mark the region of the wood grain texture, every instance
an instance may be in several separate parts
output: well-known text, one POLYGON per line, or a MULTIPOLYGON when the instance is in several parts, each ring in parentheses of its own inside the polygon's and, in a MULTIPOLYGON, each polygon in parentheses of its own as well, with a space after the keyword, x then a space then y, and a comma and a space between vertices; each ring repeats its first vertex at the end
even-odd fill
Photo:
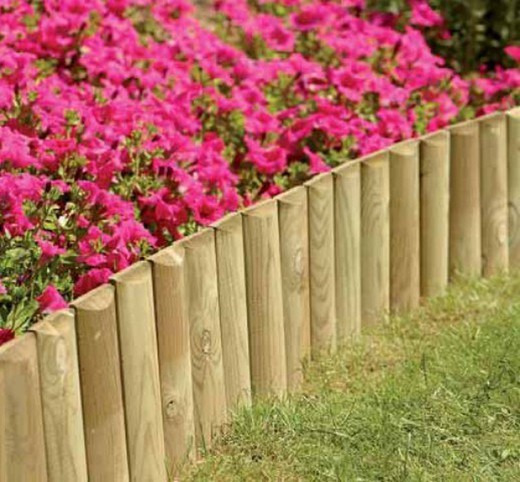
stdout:
POLYGON ((508 175, 508 224, 509 246, 509 262, 511 268, 520 268, 520 106, 507 112, 507 141, 508 175))
POLYGON ((44 482, 48 480, 47 473, 42 411, 40 393, 36 340, 34 333, 27 333, 0 347, 0 415, 0 459, 2 463, 0 467, 0 482, 28 481, 35 482, 44 482))
POLYGON ((376 323, 389 308, 390 253, 389 228, 390 219, 389 206, 390 189, 389 178, 389 152, 381 152, 364 159, 361 169, 361 268, 362 324, 369 325, 376 323))
POLYGON ((226 397, 221 335, 215 240, 213 230, 206 229, 182 241, 186 255, 186 274, 192 362, 192 374, 194 397, 196 439, 199 446, 208 447, 211 443, 214 434, 226 420, 226 397))
POLYGON ((71 311, 60 311, 46 317, 43 321, 32 326, 31 331, 35 332, 37 344, 46 451, 49 480, 59 482, 77 481, 78 482, 87 482, 86 449, 83 428, 83 423, 75 324, 74 316, 71 311))
POLYGON ((174 470, 176 466, 184 461, 193 459, 195 455, 195 430, 189 321, 188 312, 188 302, 185 281, 186 266, 184 248, 178 245, 173 245, 150 258, 153 269, 154 293, 162 403, 163 423, 164 428, 166 460, 170 470, 174 470))
POLYGON ((310 295, 311 319, 311 347, 313 355, 322 351, 334 351, 337 343, 337 330, 335 292, 334 227, 334 196, 333 177, 331 173, 326 173, 318 176, 305 184, 308 191, 309 230, 310 295))
POLYGON ((449 260, 450 274, 460 273, 469 276, 481 276, 481 225, 480 202, 480 163, 479 130, 477 121, 450 128, 450 215, 449 260))
POLYGON ((300 186, 293 189, 277 197, 278 205, 283 302, 285 343, 288 390, 295 390, 300 387, 302 380, 302 360, 310 355, 311 339, 309 262, 308 219, 307 192, 305 188, 300 186))
POLYGON ((119 481, 125 482, 129 480, 125 425, 122 391, 121 373, 114 288, 108 285, 104 285, 75 300, 72 304, 75 310, 81 388, 87 461, 88 477, 90 482, 119 481))
POLYGON ((241 405, 249 406, 251 402, 251 380, 249 364, 249 349, 244 249, 242 226, 242 216, 238 213, 229 215, 214 225, 215 233, 220 313, 220 321, 222 337, 222 350, 226 391, 227 409, 231 411, 241 405))
POLYGON ((243 212, 243 219, 248 309, 252 388, 256 395, 283 395, 287 388, 287 379, 284 326, 278 216, 276 200, 269 200, 243 212))
POLYGON ((449 177, 450 171, 449 162, 449 134, 445 131, 440 132, 423 138, 420 143, 420 214, 421 238, 420 242, 421 258, 421 295, 427 297, 439 295, 444 292, 448 282, 449 212, 449 177))
POLYGON ((166 480, 164 437, 158 363, 157 342, 154 307, 151 266, 148 262, 142 261, 113 276, 112 281, 115 285, 118 323, 123 381, 125 415, 130 474, 131 480, 135 481, 152 482, 166 480))
POLYGON ((361 179, 361 167, 359 163, 347 163, 333 171, 334 178, 335 226, 335 258, 337 337, 339 343, 344 343, 349 339, 358 337, 361 330, 361 179))
POLYGON ((420 296, 420 200, 419 177, 419 147, 417 141, 409 141, 397 145, 390 150, 390 308, 395 311, 402 312, 418 307, 420 296))
POLYGON ((507 160, 507 129, 505 113, 497 113, 482 119, 479 123, 480 131, 480 173, 482 260, 482 275, 487 277, 508 271, 509 265, 508 234, 508 183, 507 160))

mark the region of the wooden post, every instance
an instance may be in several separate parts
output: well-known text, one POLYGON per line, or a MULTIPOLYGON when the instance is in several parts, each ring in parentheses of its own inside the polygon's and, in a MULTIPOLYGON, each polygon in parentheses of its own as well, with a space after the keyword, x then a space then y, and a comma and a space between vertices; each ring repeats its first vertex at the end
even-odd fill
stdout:
POLYGON ((308 210, 306 188, 299 186, 288 191, 277 197, 280 235, 280 253, 281 263, 285 343, 288 389, 292 391, 299 388, 303 379, 302 360, 310 355, 311 337, 309 278, 308 210))
POLYGON ((334 203, 333 178, 331 173, 325 173, 314 178, 306 183, 308 194, 309 229, 310 277, 311 334, 311 346, 313 355, 323 351, 334 351, 337 343, 336 330, 335 279, 334 242, 334 203))
POLYGON ((148 262, 144 261, 134 264, 129 268, 113 276, 112 280, 116 287, 117 314, 122 366, 125 414, 130 472, 131 479, 146 481, 166 480, 165 452, 164 445, 157 347, 151 268, 148 262))
POLYGON ((359 162, 348 162, 334 170, 335 232, 335 258, 337 329, 338 342, 343 343, 350 338, 355 338, 359 336, 361 328, 361 209, 361 168, 359 162))
POLYGON ((420 241, 421 261, 421 296, 428 297, 439 295, 444 292, 448 282, 449 210, 449 136, 447 131, 441 131, 421 139, 420 148, 420 215, 421 237, 420 241))
POLYGON ((389 174, 389 155, 387 151, 377 153, 362 160, 361 175, 361 293, 362 324, 371 325, 377 322, 384 313, 388 311, 390 291, 389 284, 390 275, 389 224, 389 199, 390 195, 389 174))
POLYGON ((81 297, 72 304, 76 312, 76 326, 84 425, 87 459, 88 479, 94 481, 109 481, 116 480, 124 482, 129 481, 121 376, 114 288, 108 285, 104 285, 81 297))
POLYGON ((181 241, 186 253, 186 274, 192 362, 192 374, 194 397, 196 438, 199 446, 204 447, 211 445, 213 433, 226 421, 226 397, 224 371, 222 355, 222 343, 220 325, 220 316, 215 242, 213 229, 206 229, 194 235, 181 241))
POLYGON ((221 330, 222 334, 222 349, 226 390, 227 410, 232 410, 239 405, 251 405, 251 380, 249 364, 249 347, 244 252, 242 225, 242 216, 238 213, 229 215, 214 225, 215 231, 221 330))
POLYGON ((40 380, 48 474, 51 481, 68 481, 87 482, 86 452, 83 425, 77 348, 74 315, 69 311, 60 311, 46 317, 43 321, 32 326, 31 329, 36 335, 40 373, 40 380))
POLYGON ((480 173, 482 236, 482 274, 486 277, 508 271, 509 263, 508 240, 508 191, 506 119, 504 113, 497 113, 486 117, 479 121, 480 131, 480 173))
POLYGON ((192 460, 195 455, 195 432, 191 356, 187 296, 185 282, 185 255, 183 247, 176 244, 169 248, 161 251, 149 259, 153 267, 154 295, 156 315, 158 348, 166 458, 168 464, 172 470, 185 459, 192 460))
POLYGON ((420 197, 419 182, 419 150, 417 141, 409 141, 398 144, 390 150, 390 308, 401 313, 419 306, 420 292, 420 230, 419 201, 420 197))
POLYGON ((0 347, 0 482, 13 482, 18 481, 47 482, 47 473, 45 447, 38 367, 37 350, 35 336, 31 333, 27 333, 0 347))
POLYGON ((451 275, 458 272, 467 276, 481 276, 481 227, 480 204, 480 163, 479 130, 477 121, 472 121, 450 129, 450 215, 449 266, 451 275))
POLYGON ((277 205, 275 200, 269 200, 243 212, 243 219, 248 311, 252 386, 256 395, 283 395, 287 387, 287 380, 284 327, 279 232, 277 205))
POLYGON ((511 268, 520 268, 520 106, 507 113, 507 137, 508 149, 507 153, 508 161, 508 180, 509 232, 509 260, 511 268))

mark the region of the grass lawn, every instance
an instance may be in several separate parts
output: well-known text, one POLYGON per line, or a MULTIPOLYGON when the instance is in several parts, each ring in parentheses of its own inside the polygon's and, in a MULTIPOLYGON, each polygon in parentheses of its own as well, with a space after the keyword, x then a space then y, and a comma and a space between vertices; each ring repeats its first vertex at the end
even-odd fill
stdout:
POLYGON ((336 355, 317 360, 306 366, 306 380, 301 392, 282 401, 268 400, 235 414, 226 432, 197 466, 181 470, 180 480, 243 481, 279 480, 354 481, 395 480, 476 481, 520 481, 520 275, 484 281, 463 281, 453 286, 445 296, 430 301, 410 316, 391 318, 387 324, 364 335, 358 344, 340 348, 336 355))

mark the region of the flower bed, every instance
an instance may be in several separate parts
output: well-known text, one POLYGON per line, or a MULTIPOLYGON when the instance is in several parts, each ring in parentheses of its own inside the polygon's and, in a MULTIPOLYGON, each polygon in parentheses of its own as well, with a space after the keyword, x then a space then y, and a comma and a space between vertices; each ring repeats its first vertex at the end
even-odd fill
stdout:
MULTIPOLYGON (((46 0, 40 1, 2 0, 0 12, 0 344, 28 326, 41 313, 63 308, 69 299, 107 281, 110 276, 154 250, 221 217, 226 212, 277 193, 347 159, 369 153, 400 140, 484 113, 513 106, 519 94, 520 70, 504 69, 461 77, 430 51, 420 29, 437 29, 439 35, 447 35, 441 17, 421 1, 414 0, 410 22, 401 32, 383 15, 364 11, 364 0, 256 2, 222 0, 214 2, 217 12, 210 20, 198 21, 190 3, 183 0, 136 1, 116 0, 46 0)), ((518 47, 507 49, 518 60, 518 47)))

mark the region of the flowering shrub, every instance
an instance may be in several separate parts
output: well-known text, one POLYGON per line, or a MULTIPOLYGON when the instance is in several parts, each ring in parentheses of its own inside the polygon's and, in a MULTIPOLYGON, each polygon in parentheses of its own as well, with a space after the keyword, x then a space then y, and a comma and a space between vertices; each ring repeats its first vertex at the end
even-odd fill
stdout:
MULTIPOLYGON (((519 5, 518 0, 430 0, 426 1, 394 0, 367 0, 367 10, 386 11, 399 27, 410 15, 421 17, 423 11, 436 10, 442 12, 442 25, 450 31, 443 35, 438 35, 439 32, 431 29, 424 32, 435 53, 444 57, 448 63, 459 71, 465 71, 476 70, 485 66, 493 67, 497 65, 514 65, 508 58, 505 49, 508 45, 519 41, 520 24, 519 5)), ((431 13, 426 13, 426 17, 432 17, 431 13)), ((433 15, 437 16, 435 11, 433 15)))
POLYGON ((38 315, 67 306, 65 301, 91 289, 141 257, 245 204, 273 195, 347 159, 369 153, 400 140, 484 113, 513 106, 520 86, 519 69, 500 69, 488 74, 461 78, 429 50, 420 29, 442 24, 441 16, 423 6, 402 32, 394 29, 385 14, 364 14, 364 0, 287 0, 275 2, 236 0, 216 0, 213 20, 200 23, 186 0, 0 0, 0 328, 0 344, 28 326, 38 315))

